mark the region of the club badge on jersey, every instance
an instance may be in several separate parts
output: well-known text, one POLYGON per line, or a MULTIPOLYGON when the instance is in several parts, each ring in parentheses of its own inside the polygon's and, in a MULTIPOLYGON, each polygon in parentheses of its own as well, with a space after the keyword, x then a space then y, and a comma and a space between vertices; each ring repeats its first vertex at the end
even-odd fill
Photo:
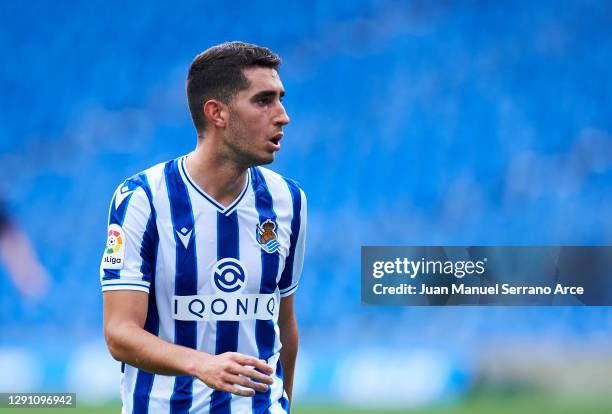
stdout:
POLYGON ((280 245, 277 239, 276 230, 277 226, 275 222, 267 218, 263 223, 257 224, 256 235, 257 241, 261 247, 264 251, 271 254, 275 252, 279 249, 280 245))

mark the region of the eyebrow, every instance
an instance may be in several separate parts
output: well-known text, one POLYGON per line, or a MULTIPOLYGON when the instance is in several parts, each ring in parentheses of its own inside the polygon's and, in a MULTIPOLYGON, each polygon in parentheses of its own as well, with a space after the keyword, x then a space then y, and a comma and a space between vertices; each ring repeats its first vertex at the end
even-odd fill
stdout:
MULTIPOLYGON (((253 99, 257 99, 276 96, 277 92, 273 90, 265 90, 256 94, 251 98, 253 99)), ((280 93, 280 97, 282 97, 285 95, 285 91, 281 89, 280 93)))

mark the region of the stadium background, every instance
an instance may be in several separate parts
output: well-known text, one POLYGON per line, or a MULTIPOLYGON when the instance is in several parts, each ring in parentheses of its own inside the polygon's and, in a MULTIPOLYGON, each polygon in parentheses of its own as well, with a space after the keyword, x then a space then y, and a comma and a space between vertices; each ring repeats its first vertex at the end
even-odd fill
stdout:
POLYGON ((98 266, 105 240, 105 222, 110 195, 122 179, 151 165, 190 151, 196 141, 184 97, 184 77, 193 56, 214 43, 239 39, 269 46, 284 58, 281 74, 287 91, 285 103, 291 119, 274 169, 301 182, 309 197, 308 256, 296 301, 302 337, 296 384, 297 413, 326 412, 321 406, 442 412, 610 412, 612 408, 612 311, 608 308, 365 308, 359 304, 359 246, 389 244, 519 244, 609 244, 612 240, 612 5, 605 1, 410 2, 378 1, 301 2, 239 1, 226 4, 207 2, 24 2, 0 1, 0 44, 5 52, 0 71, 3 108, 0 114, 0 189, 13 219, 29 237, 52 282, 41 300, 23 298, 0 267, 0 391, 76 391, 80 403, 107 406, 106 412, 116 412, 119 364, 109 357, 102 339, 98 266))

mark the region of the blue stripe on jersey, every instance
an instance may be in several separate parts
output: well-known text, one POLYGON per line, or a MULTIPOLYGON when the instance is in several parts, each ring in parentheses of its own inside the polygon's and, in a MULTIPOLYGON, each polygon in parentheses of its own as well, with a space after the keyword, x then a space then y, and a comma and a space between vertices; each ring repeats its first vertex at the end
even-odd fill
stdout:
MULTIPOLYGON (((261 171, 256 166, 251 169, 252 175, 252 184, 255 195, 255 204, 259 217, 259 223, 262 223, 269 219, 276 223, 276 215, 274 211, 272 197, 261 171)), ((274 321, 270 320, 256 320, 255 331, 256 341, 260 359, 267 360, 273 356, 275 339, 274 321)), ((261 253, 262 271, 260 289, 260 293, 274 293, 277 287, 276 278, 278 273, 279 261, 278 252, 268 253, 262 249, 261 253)), ((257 392, 253 398, 253 413, 268 413, 270 405, 270 387, 266 393, 257 392)))
MULTIPOLYGON (((284 391, 279 400, 279 402, 284 411, 288 414, 290 413, 289 400, 285 398, 284 393, 284 391)), ((281 379, 281 380, 284 384, 284 377, 281 360, 279 359, 278 364, 277 362, 276 376, 281 379)))
POLYGON ((127 186, 130 192, 132 191, 121 203, 117 208, 116 205, 116 200, 117 192, 111 202, 110 214, 109 219, 109 224, 116 224, 120 226, 122 225, 124 220, 128 205, 133 193, 138 187, 128 179, 124 184, 120 186, 119 193, 122 187, 127 186))
MULTIPOLYGON (((159 329, 159 317, 156 303, 155 286, 155 270, 159 240, 156 223, 156 214, 153 205, 151 191, 145 174, 144 173, 137 176, 133 181, 143 189, 149 200, 151 211, 142 239, 140 253, 142 262, 140 271, 143 275, 143 280, 150 280, 147 316, 144 327, 145 330, 155 335, 158 335, 159 329)), ((134 389, 133 400, 133 414, 148 413, 149 399, 154 379, 154 374, 142 370, 138 370, 134 389)))
MULTIPOLYGON (((159 241, 156 222, 157 218, 155 209, 152 200, 151 190, 145 173, 140 173, 133 181, 137 183, 144 191, 149 201, 151 213, 144 233, 140 251, 142 262, 140 271, 143 276, 143 280, 153 282, 155 271, 159 241)), ((155 299, 154 295, 150 295, 148 300, 155 299)))
MULTIPOLYGON (((194 219, 191 203, 187 189, 178 169, 178 160, 167 162, 164 169, 168 193, 176 248, 175 295, 197 295, 197 266, 195 240, 194 219), (178 234, 188 234, 189 230, 191 232, 186 248, 178 234)), ((188 413, 192 403, 192 396, 193 376, 176 376, 174 388, 170 401, 170 414, 188 413)), ((196 349, 197 325, 195 321, 183 321, 175 320, 175 343, 181 345, 196 349)))
POLYGON ((145 281, 153 282, 154 277, 159 240, 156 222, 154 214, 151 214, 147 223, 143 237, 140 250, 141 262, 141 266, 140 271, 142 275, 142 279, 145 281))
MULTIPOLYGON (((111 202, 109 213, 109 220, 108 225, 115 224, 122 226, 124 221, 127 207, 133 194, 133 191, 138 188, 128 179, 116 192, 111 202), (116 209, 116 199, 118 192, 126 185, 132 192, 124 199, 120 205, 116 209)), ((118 279, 120 276, 120 270, 116 269, 103 269, 104 273, 102 280, 107 280, 118 279)))
MULTIPOLYGON (((217 259, 232 258, 239 259, 239 237, 238 216, 236 210, 233 213, 227 216, 218 211, 217 216, 217 259)), ((218 321, 216 325, 216 346, 215 353, 216 355, 228 352, 237 352, 238 342, 239 321, 218 321)), ((216 390, 212 392, 209 414, 231 414, 231 394, 216 390)))
POLYGON ((300 230, 301 220, 301 195, 299 187, 292 181, 285 179, 291 195, 293 203, 293 214, 291 222, 291 226, 290 247, 288 255, 285 261, 285 266, 278 284, 280 292, 289 288, 293 282, 293 267, 295 251, 300 230))

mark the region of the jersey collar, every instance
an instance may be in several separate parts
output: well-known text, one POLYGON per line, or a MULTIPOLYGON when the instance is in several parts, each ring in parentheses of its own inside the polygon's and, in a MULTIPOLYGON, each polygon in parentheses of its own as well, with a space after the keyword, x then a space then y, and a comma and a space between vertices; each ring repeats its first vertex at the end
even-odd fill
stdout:
POLYGON ((219 203, 211 196, 199 187, 191 177, 185 167, 185 162, 186 156, 182 156, 179 161, 180 168, 179 169, 184 180, 206 200, 216 208, 221 213, 226 216, 232 213, 243 198, 249 188, 251 180, 251 175, 250 168, 247 173, 247 177, 245 185, 243 189, 236 199, 229 205, 225 207, 219 203))

